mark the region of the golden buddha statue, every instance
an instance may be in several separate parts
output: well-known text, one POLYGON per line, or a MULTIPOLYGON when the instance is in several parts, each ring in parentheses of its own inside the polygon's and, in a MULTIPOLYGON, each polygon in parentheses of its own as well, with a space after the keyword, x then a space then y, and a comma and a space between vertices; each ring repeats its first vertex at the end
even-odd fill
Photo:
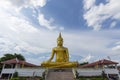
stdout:
POLYGON ((76 62, 69 62, 69 56, 68 49, 65 47, 63 47, 63 39, 61 35, 61 33, 60 33, 58 38, 57 39, 57 47, 53 48, 52 50, 52 54, 49 60, 42 63, 41 65, 42 67, 51 68, 69 68, 76 67, 78 63, 76 62), (56 55, 56 59, 53 63, 52 60, 52 58, 53 60, 55 53, 56 55))

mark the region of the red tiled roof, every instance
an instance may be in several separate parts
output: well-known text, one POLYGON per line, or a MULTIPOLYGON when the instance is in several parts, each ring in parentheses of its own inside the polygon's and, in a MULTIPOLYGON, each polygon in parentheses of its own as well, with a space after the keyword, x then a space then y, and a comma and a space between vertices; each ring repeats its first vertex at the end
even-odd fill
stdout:
POLYGON ((37 65, 32 64, 25 61, 19 60, 16 58, 13 59, 1 62, 3 64, 24 64, 26 66, 33 67, 37 67, 37 65))
POLYGON ((82 66, 83 68, 88 67, 92 67, 98 65, 108 65, 113 64, 117 64, 119 63, 108 60, 105 59, 101 60, 88 64, 82 66))

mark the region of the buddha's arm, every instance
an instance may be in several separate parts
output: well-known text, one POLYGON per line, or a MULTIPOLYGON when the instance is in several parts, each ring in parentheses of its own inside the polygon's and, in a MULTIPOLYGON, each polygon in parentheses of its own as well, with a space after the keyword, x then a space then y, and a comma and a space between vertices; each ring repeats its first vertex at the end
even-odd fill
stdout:
POLYGON ((67 47, 66 49, 66 54, 67 60, 66 60, 68 63, 69 59, 69 53, 67 47))
POLYGON ((52 49, 52 53, 50 58, 49 61, 51 61, 53 59, 55 51, 53 50, 55 49, 52 49))

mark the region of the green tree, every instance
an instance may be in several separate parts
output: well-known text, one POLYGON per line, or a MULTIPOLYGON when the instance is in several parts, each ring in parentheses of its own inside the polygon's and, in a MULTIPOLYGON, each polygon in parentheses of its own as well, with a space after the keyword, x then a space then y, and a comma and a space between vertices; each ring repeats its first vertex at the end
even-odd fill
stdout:
POLYGON ((90 64, 88 63, 90 62, 82 62, 84 63, 80 63, 80 65, 90 64))
POLYGON ((0 62, 12 59, 17 58, 20 60, 26 61, 25 60, 25 59, 23 55, 15 53, 14 54, 6 53, 8 54, 4 54, 4 56, 0 58, 0 62))
POLYGON ((20 60, 26 61, 25 60, 25 59, 23 55, 14 53, 14 57, 19 59, 20 60))

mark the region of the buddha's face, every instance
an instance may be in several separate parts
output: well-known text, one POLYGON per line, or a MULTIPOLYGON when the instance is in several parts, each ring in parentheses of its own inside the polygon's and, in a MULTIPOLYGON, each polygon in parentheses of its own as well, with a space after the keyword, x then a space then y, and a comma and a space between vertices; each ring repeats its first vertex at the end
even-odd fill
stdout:
POLYGON ((57 44, 58 46, 62 46, 63 45, 63 41, 61 40, 57 40, 57 44))

